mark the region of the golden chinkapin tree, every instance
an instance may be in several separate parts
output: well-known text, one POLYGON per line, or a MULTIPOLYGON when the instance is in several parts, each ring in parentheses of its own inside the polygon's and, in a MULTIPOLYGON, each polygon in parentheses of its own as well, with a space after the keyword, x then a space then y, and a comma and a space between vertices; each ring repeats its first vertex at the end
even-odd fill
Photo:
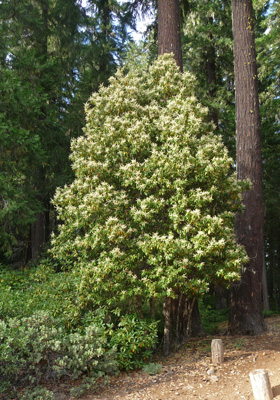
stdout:
MULTIPOLYGON (((241 193, 248 185, 244 182, 237 182, 233 167, 233 162, 221 140, 214 132, 214 126, 206 122, 207 110, 200 105, 194 95, 195 81, 189 73, 182 73, 171 55, 164 55, 144 70, 139 68, 126 74, 120 70, 110 81, 110 86, 100 88, 99 93, 94 93, 86 106, 86 122, 85 135, 73 141, 71 158, 75 179, 72 184, 57 190, 54 201, 60 221, 59 233, 53 237, 53 254, 65 267, 76 271, 82 277, 77 300, 80 311, 102 307, 118 315, 136 313, 142 318, 150 318, 156 308, 160 314, 166 301, 181 296, 197 299, 207 292, 210 282, 224 283, 237 279, 241 265, 246 261, 246 254, 243 248, 235 243, 234 230, 234 213, 242 209, 241 193)), ((182 320, 178 320, 174 330, 164 334, 165 348, 170 347, 174 341, 188 335, 189 317, 187 309, 182 320)), ((168 331, 168 320, 164 328, 168 331)))

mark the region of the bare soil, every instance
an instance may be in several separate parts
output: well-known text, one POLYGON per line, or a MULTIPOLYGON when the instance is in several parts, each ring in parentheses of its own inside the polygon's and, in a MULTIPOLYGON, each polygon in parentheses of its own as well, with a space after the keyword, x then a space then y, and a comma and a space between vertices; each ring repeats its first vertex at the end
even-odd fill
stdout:
MULTIPOLYGON (((208 336, 202 339, 193 339, 167 358, 154 360, 153 362, 162 364, 161 373, 151 376, 141 370, 127 373, 120 373, 117 377, 112 377, 107 385, 99 385, 95 393, 82 397, 82 400, 176 400, 180 399, 189 400, 239 400, 243 399, 254 400, 249 376, 249 372, 256 369, 264 369, 268 371, 269 377, 273 392, 274 398, 280 400, 280 317, 271 317, 266 320, 268 328, 267 332, 256 337, 244 336, 234 336, 222 335, 208 336), (224 346, 224 363, 220 365, 211 365, 211 342, 213 338, 221 338, 224 346)), ((57 400, 71 400, 67 385, 54 392, 57 400)))

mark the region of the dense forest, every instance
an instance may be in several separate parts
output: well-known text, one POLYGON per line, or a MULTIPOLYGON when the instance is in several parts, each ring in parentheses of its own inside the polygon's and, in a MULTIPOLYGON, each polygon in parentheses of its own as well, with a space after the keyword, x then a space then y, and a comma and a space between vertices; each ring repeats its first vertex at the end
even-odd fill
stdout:
POLYGON ((205 334, 216 317, 229 318, 229 331, 256 334, 265 331, 264 312, 279 312, 280 302, 280 113, 280 16, 280 0, 157 0, 96 0, 5 0, 0 2, 0 356, 0 398, 41 398, 52 399, 53 394, 43 387, 46 381, 83 378, 83 383, 71 393, 77 395, 94 387, 96 379, 121 369, 140 368, 158 350, 166 355, 189 337, 205 334), (137 27, 145 16, 151 17, 141 40, 134 40, 137 27), (23 393, 15 388, 23 386, 28 389, 23 393))

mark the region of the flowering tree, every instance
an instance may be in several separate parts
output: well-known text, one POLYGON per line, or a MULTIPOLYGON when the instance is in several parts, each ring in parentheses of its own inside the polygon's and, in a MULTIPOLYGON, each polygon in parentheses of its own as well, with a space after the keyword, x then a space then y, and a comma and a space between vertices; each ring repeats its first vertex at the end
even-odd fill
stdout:
MULTIPOLYGON (((213 126, 204 122, 207 112, 197 101, 193 94, 195 83, 190 73, 181 73, 171 55, 164 55, 146 69, 131 71, 127 74, 120 70, 110 81, 110 85, 93 95, 86 106, 87 123, 84 136, 73 141, 71 157, 76 178, 71 185, 57 190, 54 201, 61 224, 57 235, 53 237, 53 253, 66 267, 78 270, 82 277, 79 289, 79 302, 81 308, 105 306, 109 309, 121 312, 137 312, 140 316, 144 314, 148 304, 164 305, 165 325, 165 342, 170 340, 171 326, 178 330, 181 323, 174 315, 170 326, 171 311, 168 307, 168 301, 179 293, 191 298, 203 295, 211 282, 226 282, 238 279, 240 267, 246 259, 245 251, 234 242, 234 212, 242 209, 241 194, 247 184, 243 182, 237 182, 230 158, 220 138, 212 132, 213 126)), ((187 318, 183 328, 187 335, 187 318)))

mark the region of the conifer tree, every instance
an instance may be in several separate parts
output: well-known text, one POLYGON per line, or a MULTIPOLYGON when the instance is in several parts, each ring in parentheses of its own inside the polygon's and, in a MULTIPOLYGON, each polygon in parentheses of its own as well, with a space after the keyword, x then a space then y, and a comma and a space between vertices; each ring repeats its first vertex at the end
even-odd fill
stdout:
POLYGON ((249 179, 252 185, 251 189, 243 195, 245 211, 236 215, 236 234, 238 243, 243 244, 249 257, 249 264, 242 268, 241 281, 233 284, 231 290, 231 302, 229 326, 231 332, 243 332, 249 334, 257 334, 264 331, 265 325, 262 314, 262 274, 264 254, 263 231, 264 218, 263 209, 262 182, 262 167, 260 121, 258 90, 258 80, 256 58, 254 30, 254 14, 251 0, 232 0, 233 22, 234 54, 235 97, 236 101, 236 158, 238 179, 249 179))
MULTIPOLYGON (((56 187, 70 181, 72 174, 69 161, 70 138, 81 134, 84 123, 84 103, 92 92, 97 89, 102 82, 106 83, 109 77, 115 70, 117 63, 117 57, 126 39, 124 28, 124 13, 121 8, 107 11, 109 2, 101 2, 97 13, 87 14, 83 7, 74 0, 38 0, 31 2, 27 0, 20 2, 12 0, 0 4, 1 16, 0 63, 2 96, 0 105, 1 121, 1 150, 3 175, 1 174, 2 188, 13 186, 13 190, 1 190, 2 198, 0 205, 1 224, 0 235, 5 237, 5 244, 1 251, 0 257, 9 257, 24 262, 38 257, 43 244, 48 238, 54 224, 50 202, 56 187), (7 149, 23 147, 25 154, 7 149), (112 21, 118 13, 119 22, 116 27, 112 21), (20 154, 22 160, 28 160, 29 168, 25 162, 17 162, 20 154), (11 164, 16 167, 17 173, 12 173, 11 164), (107 12, 108 20, 104 17, 107 12), (20 178, 14 179, 18 174, 20 178)), ((113 8, 117 5, 109 3, 113 8)))

